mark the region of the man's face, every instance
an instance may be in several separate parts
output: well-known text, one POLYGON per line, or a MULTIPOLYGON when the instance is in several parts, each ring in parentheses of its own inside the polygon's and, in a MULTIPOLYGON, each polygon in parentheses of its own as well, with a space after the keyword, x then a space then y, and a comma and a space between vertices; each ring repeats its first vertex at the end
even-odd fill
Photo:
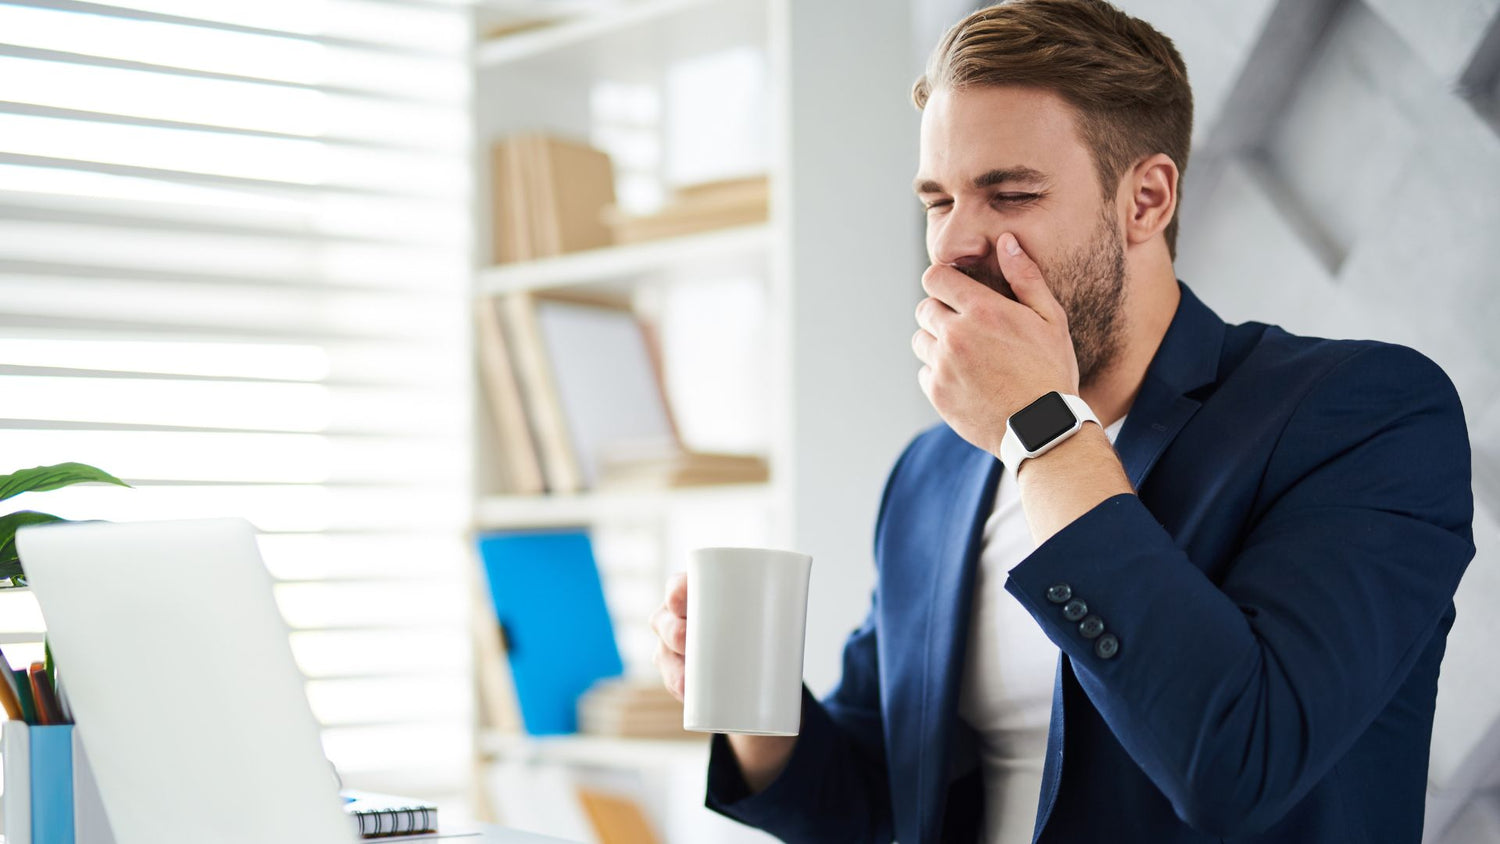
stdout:
POLYGON ((1073 108, 1052 92, 1019 87, 973 87, 958 91, 938 89, 923 110, 916 192, 926 209, 926 243, 930 262, 954 266, 984 284, 1015 299, 1000 270, 995 250, 999 234, 1011 231, 1043 273, 1049 287, 1068 315, 1082 386, 1087 386, 1106 370, 1119 350, 1124 296, 1124 251, 1114 203, 1103 201, 1093 160, 1076 127, 1073 108))

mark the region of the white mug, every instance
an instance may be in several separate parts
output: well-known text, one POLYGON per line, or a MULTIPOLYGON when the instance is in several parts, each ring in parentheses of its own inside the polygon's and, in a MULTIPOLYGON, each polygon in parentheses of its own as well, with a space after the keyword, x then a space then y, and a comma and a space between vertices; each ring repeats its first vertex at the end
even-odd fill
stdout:
POLYGON ((688 564, 684 728, 691 731, 796 736, 800 728, 803 656, 811 556, 797 552, 752 548, 705 548, 691 551, 688 564))

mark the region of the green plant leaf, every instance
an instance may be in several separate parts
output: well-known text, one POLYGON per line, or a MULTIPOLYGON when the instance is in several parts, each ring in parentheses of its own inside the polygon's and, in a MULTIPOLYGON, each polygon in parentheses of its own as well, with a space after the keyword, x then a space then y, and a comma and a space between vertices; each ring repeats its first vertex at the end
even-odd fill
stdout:
POLYGON ((54 515, 33 511, 18 511, 0 517, 0 578, 24 576, 24 572, 20 563, 15 543, 15 532, 21 527, 26 525, 68 521, 54 515))
POLYGON ((79 483, 92 482, 110 483, 126 487, 130 486, 114 476, 96 468, 82 463, 70 462, 49 466, 40 466, 15 472, 5 476, 0 476, 0 501, 25 492, 47 491, 79 483))

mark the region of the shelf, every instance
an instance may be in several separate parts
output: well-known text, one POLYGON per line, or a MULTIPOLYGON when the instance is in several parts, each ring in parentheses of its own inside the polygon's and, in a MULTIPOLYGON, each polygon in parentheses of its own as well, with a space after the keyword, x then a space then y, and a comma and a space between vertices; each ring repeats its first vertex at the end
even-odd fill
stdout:
MULTIPOLYGON (((0 646, 16 644, 41 644, 46 634, 44 630, 0 630, 0 646)), ((0 589, 0 598, 7 596, 16 596, 15 599, 35 613, 35 599, 30 586, 16 587, 8 586, 0 589), (23 594, 26 598, 19 598, 23 594)), ((38 615, 34 621, 22 621, 13 618, 13 624, 25 624, 42 623, 38 615)), ((13 613, 19 609, 18 604, 7 602, 5 605, 6 611, 13 613)))
POLYGON ((574 253, 535 261, 495 266, 480 271, 477 290, 481 296, 489 296, 526 291, 571 289, 626 293, 642 278, 671 274, 680 276, 709 266, 718 271, 739 261, 748 265, 765 258, 770 242, 769 224, 756 224, 700 234, 574 253))
POLYGON ((527 72, 542 71, 557 75, 649 82, 658 81, 662 68, 668 64, 741 45, 763 45, 766 31, 764 4, 719 0, 642 0, 611 5, 592 12, 576 10, 561 22, 485 41, 477 46, 476 61, 481 71, 525 63, 527 72))
POLYGON ((475 515, 476 527, 481 530, 496 530, 589 525, 614 519, 648 517, 659 514, 669 507, 687 504, 748 503, 769 505, 772 487, 768 484, 737 484, 640 491, 615 491, 555 496, 487 496, 478 501, 475 515))
POLYGON ((663 767, 682 763, 701 764, 707 762, 708 736, 679 739, 640 739, 585 735, 533 736, 487 730, 481 733, 479 741, 481 751, 489 760, 496 760, 635 769, 646 767, 663 767))

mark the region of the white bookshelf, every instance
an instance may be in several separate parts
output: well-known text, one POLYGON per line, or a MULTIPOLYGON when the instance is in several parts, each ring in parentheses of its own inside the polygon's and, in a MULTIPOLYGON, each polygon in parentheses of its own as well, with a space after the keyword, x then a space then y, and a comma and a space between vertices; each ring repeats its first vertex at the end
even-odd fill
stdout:
MULTIPOLYGON (((747 35, 766 30, 768 4, 762 0, 638 0, 634 2, 595 3, 590 11, 580 6, 554 24, 490 40, 479 45, 475 59, 480 69, 507 68, 519 73, 560 73, 625 81, 656 80, 664 66, 689 58, 745 44, 747 35)), ((525 20, 525 3, 512 3, 480 8, 492 19, 508 17, 525 20)), ((538 16, 551 16, 545 8, 538 16)), ((485 28, 481 17, 481 35, 485 28)))
POLYGON ((502 295, 515 292, 571 289, 628 294, 644 281, 666 278, 691 278, 691 270, 708 262, 724 265, 735 265, 764 275, 771 238, 771 228, 764 224, 745 226, 675 238, 580 252, 518 264, 499 265, 480 269, 478 285, 478 295, 502 295))
POLYGON ((736 484, 661 490, 607 491, 567 495, 487 496, 476 502, 475 525, 482 530, 502 530, 589 525, 633 519, 649 518, 678 507, 698 505, 765 507, 769 505, 772 489, 769 484, 736 484))
MULTIPOLYGON (((488 193, 491 183, 485 171, 490 143, 513 132, 541 130, 598 143, 589 99, 598 81, 648 87, 661 93, 665 111, 668 68, 678 62, 735 48, 751 48, 769 56, 769 0, 645 0, 603 5, 595 13, 576 13, 551 25, 480 44, 475 50, 476 154, 479 166, 477 226, 481 236, 473 291, 475 300, 522 292, 568 292, 605 295, 617 300, 659 303, 680 286, 707 287, 726 277, 758 279, 768 303, 785 287, 784 266, 775 259, 786 239, 774 216, 770 222, 574 253, 515 264, 487 265, 488 193)), ((580 527, 591 529, 627 672, 641 675, 651 655, 640 650, 646 617, 670 571, 683 565, 672 548, 681 533, 677 522, 711 516, 765 527, 738 538, 756 544, 789 545, 785 489, 776 467, 786 464, 785 440, 773 437, 762 449, 773 469, 768 483, 666 489, 589 491, 570 495, 510 495, 496 488, 485 465, 498 451, 481 425, 472 520, 475 532, 580 527), (598 531, 614 530, 629 537, 649 536, 661 552, 653 565, 617 564, 604 557, 612 543, 598 531), (638 619, 641 630, 620 628, 638 619)), ((644 797, 660 794, 675 769, 700 767, 707 762, 707 740, 629 739, 585 735, 537 737, 481 725, 475 730, 475 771, 497 764, 615 770, 651 782, 644 797)), ((786 308, 770 304, 762 312, 769 337, 786 337, 786 308)), ((767 430, 784 430, 782 392, 776 387, 764 412, 767 430)), ((524 19, 526 9, 509 4, 480 8, 479 32, 497 12, 524 19)), ((774 192, 787 174, 773 161, 750 169, 766 171, 774 192)), ((669 115, 662 114, 656 137, 666 154, 669 115)), ((665 835, 668 840, 704 840, 697 829, 665 835)), ((480 811, 500 808, 499 802, 481 797, 480 811)), ((756 350, 771 359, 773 348, 756 350)), ((665 806, 647 806, 660 816, 665 806)), ((657 170, 665 183, 667 167, 657 170)), ((783 384, 784 372, 771 378, 783 384)))
MULTIPOLYGON (((920 213, 908 186, 915 167, 917 115, 905 99, 918 66, 907 4, 872 4, 858 0, 647 0, 589 5, 491 0, 479 9, 481 33, 488 17, 564 16, 554 24, 478 45, 474 54, 478 251, 474 299, 525 291, 600 293, 651 305, 685 285, 698 291, 717 282, 703 268, 759 279, 766 304, 764 359, 769 375, 764 406, 769 483, 646 492, 594 492, 564 496, 513 496, 487 485, 485 463, 497 451, 481 430, 472 514, 476 531, 622 524, 665 534, 656 571, 630 573, 657 601, 667 573, 682 566, 672 543, 760 544, 804 550, 814 555, 805 669, 810 687, 821 694, 836 679, 840 644, 867 609, 873 574, 868 548, 885 474, 906 440, 933 417, 917 387, 909 343, 922 272, 920 213), (595 134, 588 92, 600 80, 668 93, 673 65, 748 47, 764 59, 766 151, 756 166, 770 177, 771 219, 762 224, 500 266, 488 266, 488 143, 513 132, 542 130, 589 140, 595 134), (704 537, 692 529, 701 514, 742 516, 748 535, 704 537)), ((702 802, 702 782, 691 769, 706 761, 706 743, 582 737, 537 738, 478 728, 475 745, 476 769, 499 762, 639 770, 679 816, 702 802), (670 794, 667 782, 692 785, 692 794, 670 794)), ((661 830, 667 842, 765 841, 762 836, 727 831, 709 821, 661 830)), ((728 334, 739 315, 719 315, 728 334)), ((601 559, 608 598, 612 573, 601 559)), ((618 619, 637 616, 611 603, 618 619)), ((673 153, 664 128, 662 155, 673 153)))
POLYGON ((41 644, 47 632, 40 627, 25 630, 24 623, 40 622, 40 612, 29 586, 7 586, 0 589, 0 618, 10 618, 13 625, 17 618, 23 616, 30 620, 16 626, 12 629, 0 630, 0 647, 18 644, 41 644))

